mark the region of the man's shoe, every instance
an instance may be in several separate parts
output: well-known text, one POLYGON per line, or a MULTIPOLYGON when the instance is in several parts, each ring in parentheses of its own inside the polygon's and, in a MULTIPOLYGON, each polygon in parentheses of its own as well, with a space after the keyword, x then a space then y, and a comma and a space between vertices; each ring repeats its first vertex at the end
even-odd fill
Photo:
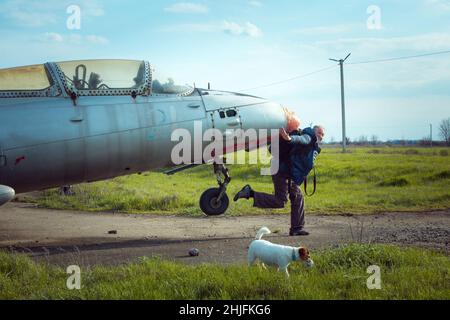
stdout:
POLYGON ((250 198, 252 189, 251 189, 250 185, 246 185, 234 196, 234 200, 235 202, 239 199, 243 198, 248 199, 250 198))
POLYGON ((305 236, 310 235, 308 234, 310 233, 305 230, 298 230, 296 231, 290 231, 289 234, 291 236, 305 236))

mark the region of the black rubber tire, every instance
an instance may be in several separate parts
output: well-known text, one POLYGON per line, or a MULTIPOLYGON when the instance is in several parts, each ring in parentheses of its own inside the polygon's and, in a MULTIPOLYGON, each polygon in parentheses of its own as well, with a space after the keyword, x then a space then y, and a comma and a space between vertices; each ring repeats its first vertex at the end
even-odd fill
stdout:
POLYGON ((226 193, 224 193, 220 201, 216 203, 216 200, 220 192, 220 188, 212 188, 207 190, 201 195, 199 203, 201 209, 206 215, 211 216, 215 216, 219 215, 224 214, 227 209, 229 205, 229 199, 226 193))

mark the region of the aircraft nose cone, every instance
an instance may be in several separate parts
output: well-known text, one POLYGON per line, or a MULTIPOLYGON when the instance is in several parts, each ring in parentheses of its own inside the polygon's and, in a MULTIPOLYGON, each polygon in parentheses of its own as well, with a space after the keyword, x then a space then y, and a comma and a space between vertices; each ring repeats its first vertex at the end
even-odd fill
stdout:
POLYGON ((254 128, 259 128, 276 129, 285 128, 288 132, 289 123, 293 123, 292 119, 297 119, 293 113, 283 106, 276 102, 270 101, 266 102, 254 107, 242 108, 243 109, 253 110, 252 119, 254 123, 254 128))
POLYGON ((14 198, 15 194, 15 190, 10 187, 2 185, 0 185, 0 206, 10 201, 14 198))

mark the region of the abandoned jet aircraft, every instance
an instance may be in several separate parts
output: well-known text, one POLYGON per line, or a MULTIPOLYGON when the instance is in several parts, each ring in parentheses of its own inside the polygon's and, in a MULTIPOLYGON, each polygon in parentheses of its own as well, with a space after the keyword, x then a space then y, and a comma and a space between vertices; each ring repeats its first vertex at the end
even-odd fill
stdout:
MULTIPOLYGON (((171 141, 171 132, 180 127, 193 133, 195 121, 200 121, 203 128, 214 128, 224 132, 231 129, 276 129, 286 126, 286 117, 280 105, 258 97, 223 91, 200 89, 178 84, 173 79, 160 76, 147 61, 122 60, 87 60, 81 61, 53 62, 37 65, 4 69, 0 69, 0 205, 12 200, 15 194, 84 182, 96 181, 134 173, 169 167, 170 174, 193 166, 188 163, 178 168, 171 160, 171 151, 176 142, 171 141)), ((228 206, 226 187, 230 180, 227 170, 223 164, 214 164, 219 187, 206 190, 200 198, 200 208, 208 215, 224 214, 228 206)))

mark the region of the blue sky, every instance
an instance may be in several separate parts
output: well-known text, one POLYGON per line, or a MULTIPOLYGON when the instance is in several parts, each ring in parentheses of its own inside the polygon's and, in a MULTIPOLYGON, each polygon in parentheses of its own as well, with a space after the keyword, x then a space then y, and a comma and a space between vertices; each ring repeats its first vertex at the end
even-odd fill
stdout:
MULTIPOLYGON (((450 50, 450 0, 396 0, 384 1, 344 0, 337 2, 328 1, 268 0, 189 1, 49 0, 45 1, 21 0, 0 0, 0 68, 62 60, 100 58, 128 58, 149 60, 155 68, 183 82, 205 87, 210 81, 213 88, 234 91, 252 88, 290 78, 333 65, 329 58, 340 58, 351 52, 348 63, 450 50), (66 23, 70 15, 66 11, 70 5, 78 5, 81 11, 81 29, 69 30, 66 23), (379 23, 376 30, 367 26, 374 16, 373 6, 379 9, 379 23)), ((370 64, 350 65, 345 66, 347 118, 347 135, 351 138, 376 135, 381 139, 419 139, 429 134, 429 123, 433 124, 436 139, 438 123, 443 119, 450 117, 450 53, 423 58, 370 64)), ((282 103, 296 111, 304 125, 322 124, 327 128, 326 139, 341 140, 341 120, 339 70, 337 67, 324 72, 277 85, 244 91, 282 103)))

